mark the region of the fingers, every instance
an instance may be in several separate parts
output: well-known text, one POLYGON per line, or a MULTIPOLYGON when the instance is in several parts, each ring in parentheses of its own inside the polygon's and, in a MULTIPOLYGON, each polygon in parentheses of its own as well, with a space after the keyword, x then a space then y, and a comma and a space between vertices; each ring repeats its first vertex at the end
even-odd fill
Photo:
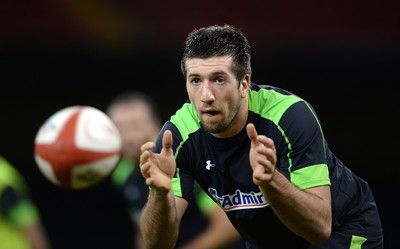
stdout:
POLYGON ((251 141, 252 142, 257 143, 257 138, 258 134, 255 128, 254 124, 250 123, 246 125, 247 134, 248 136, 251 141))
POLYGON ((273 154, 275 154, 276 151, 275 148, 273 140, 265 136, 261 135, 260 135, 257 137, 257 141, 262 144, 267 148, 271 149, 273 154))
POLYGON ((146 150, 141 154, 140 159, 140 169, 142 174, 145 178, 149 177, 148 172, 151 166, 150 162, 150 157, 152 156, 152 152, 148 150, 146 150))
POLYGON ((162 190, 169 189, 170 182, 170 178, 172 178, 175 172, 175 168, 176 166, 172 146, 172 132, 168 130, 164 132, 162 139, 162 149, 160 153, 153 152, 156 145, 154 142, 147 142, 141 146, 140 169, 142 174, 146 180, 146 184, 154 188, 160 189, 162 190))
POLYGON ((139 162, 141 171, 144 176, 146 177, 146 172, 148 171, 149 167, 149 165, 145 166, 145 165, 149 160, 149 159, 152 154, 152 149, 153 149, 155 145, 154 142, 147 142, 141 146, 141 153, 139 162))
POLYGON ((142 153, 145 151, 151 150, 155 147, 155 143, 153 142, 148 142, 144 143, 141 147, 141 149, 140 147, 142 153))
POLYGON ((275 154, 275 149, 274 145, 273 140, 263 135, 258 135, 258 134, 254 125, 255 124, 250 123, 248 124, 247 124, 246 128, 248 136, 252 143, 252 145, 257 145, 261 144, 267 147, 272 149, 275 154))
POLYGON ((272 177, 273 177, 277 160, 276 155, 276 151, 273 140, 264 135, 259 135, 255 127, 252 123, 248 123, 246 127, 247 134, 251 142, 250 154, 249 155, 250 159, 250 163, 253 170, 253 179, 254 183, 260 186, 266 184, 271 181, 272 177))

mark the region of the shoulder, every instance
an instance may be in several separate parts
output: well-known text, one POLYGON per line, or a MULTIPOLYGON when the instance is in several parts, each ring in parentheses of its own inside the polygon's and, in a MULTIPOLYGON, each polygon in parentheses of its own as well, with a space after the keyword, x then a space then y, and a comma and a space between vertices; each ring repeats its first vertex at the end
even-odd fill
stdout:
POLYGON ((0 156, 0 186, 2 186, 7 185, 17 189, 20 191, 27 191, 27 188, 25 180, 22 174, 4 158, 0 156))
POLYGON ((192 104, 188 100, 182 107, 176 111, 174 115, 171 116, 169 120, 165 122, 157 138, 155 151, 160 151, 162 147, 162 138, 165 131, 167 130, 171 131, 173 138, 173 143, 172 147, 174 151, 178 148, 189 139, 190 135, 196 132, 200 129, 200 121, 194 108, 192 104))
POLYGON ((177 110, 175 114, 171 116, 170 120, 164 125, 163 130, 168 129, 173 132, 174 138, 178 135, 183 140, 187 140, 190 134, 194 133, 200 129, 200 119, 199 119, 195 109, 189 100, 183 104, 181 108, 177 110))
POLYGON ((178 129, 182 130, 186 130, 190 131, 194 129, 196 130, 198 129, 200 125, 199 126, 200 121, 197 115, 196 111, 194 107, 190 101, 187 101, 187 102, 183 104, 181 108, 177 110, 175 114, 171 116, 170 120, 178 129))
POLYGON ((249 95, 249 111, 253 112, 257 114, 266 119, 271 120, 275 123, 278 123, 281 119, 287 112, 290 108, 299 103, 301 104, 298 106, 303 106, 305 111, 309 111, 307 104, 303 99, 298 96, 287 90, 269 85, 252 84, 250 88, 249 95))
POLYGON ((296 141, 306 141, 305 137, 312 139, 316 134, 321 133, 322 136, 322 129, 317 115, 312 105, 302 98, 295 94, 287 90, 269 85, 262 85, 252 84, 249 94, 249 111, 262 118, 261 119, 270 123, 277 129, 277 134, 280 134, 287 139, 292 138, 296 141), (299 135, 302 138, 299 140, 299 135))

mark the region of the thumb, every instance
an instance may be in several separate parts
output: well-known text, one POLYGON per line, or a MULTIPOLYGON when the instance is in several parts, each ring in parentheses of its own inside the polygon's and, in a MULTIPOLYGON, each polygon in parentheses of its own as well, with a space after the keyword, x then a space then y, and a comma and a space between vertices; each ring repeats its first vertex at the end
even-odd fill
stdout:
POLYGON ((254 124, 250 123, 249 124, 248 123, 246 127, 247 133, 247 134, 252 143, 256 143, 258 142, 257 138, 258 134, 255 128, 254 124))
POLYGON ((171 153, 172 153, 171 146, 172 148, 172 134, 170 130, 166 130, 163 135, 163 139, 162 141, 163 147, 162 151, 168 155, 171 153))

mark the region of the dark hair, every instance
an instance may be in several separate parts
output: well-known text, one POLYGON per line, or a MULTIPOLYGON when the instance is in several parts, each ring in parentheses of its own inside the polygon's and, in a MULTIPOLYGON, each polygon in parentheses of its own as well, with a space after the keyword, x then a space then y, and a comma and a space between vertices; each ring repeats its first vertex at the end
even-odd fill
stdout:
POLYGON ((197 29, 188 34, 185 48, 181 62, 181 68, 183 76, 186 78, 185 61, 189 58, 203 58, 201 59, 217 56, 223 56, 230 55, 233 59, 233 67, 232 69, 239 81, 245 74, 251 75, 251 64, 250 45, 244 34, 238 29, 227 24, 223 26, 214 25, 197 29))
POLYGON ((160 119, 160 114, 157 103, 153 97, 143 92, 133 91, 127 91, 117 95, 110 101, 106 110, 106 112, 110 112, 108 111, 114 106, 116 106, 120 104, 137 103, 143 103, 149 106, 152 116, 156 119, 160 119))

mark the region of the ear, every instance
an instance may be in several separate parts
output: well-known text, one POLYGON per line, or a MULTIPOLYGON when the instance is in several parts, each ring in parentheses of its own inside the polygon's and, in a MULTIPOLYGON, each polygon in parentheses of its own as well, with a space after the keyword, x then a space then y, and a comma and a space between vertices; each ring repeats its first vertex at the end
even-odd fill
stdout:
POLYGON ((240 86, 239 88, 241 97, 243 98, 247 97, 249 88, 250 88, 250 77, 247 73, 242 79, 240 82, 240 86))

